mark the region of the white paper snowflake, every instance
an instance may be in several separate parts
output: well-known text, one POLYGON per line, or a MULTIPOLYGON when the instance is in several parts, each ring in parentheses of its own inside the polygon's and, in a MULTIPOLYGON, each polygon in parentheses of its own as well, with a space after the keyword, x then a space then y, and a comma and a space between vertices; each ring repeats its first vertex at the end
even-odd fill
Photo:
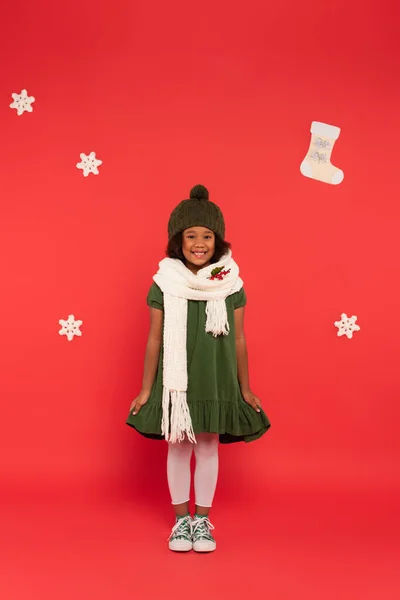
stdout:
POLYGON ((27 96, 27 90, 23 89, 20 94, 12 93, 12 97, 15 101, 8 106, 13 109, 17 109, 18 116, 21 116, 25 111, 30 112, 34 111, 31 105, 36 99, 32 96, 27 96))
POLYGON ((82 325, 83 321, 79 320, 75 320, 74 315, 69 315, 68 320, 64 320, 60 319, 59 323, 62 327, 62 329, 58 331, 60 335, 66 335, 68 340, 68 341, 72 341, 74 336, 82 336, 82 333, 79 328, 82 325))
POLYGON ((345 335, 350 339, 353 337, 353 331, 360 331, 360 327, 356 324, 357 316, 353 316, 349 318, 346 313, 342 313, 341 317, 341 321, 337 321, 333 324, 339 329, 337 334, 339 337, 345 335))
POLYGON ((103 161, 96 159, 96 152, 91 152, 88 156, 83 153, 80 154, 81 162, 76 165, 78 169, 83 169, 83 174, 86 178, 90 172, 98 176, 99 172, 97 167, 101 165, 103 161))

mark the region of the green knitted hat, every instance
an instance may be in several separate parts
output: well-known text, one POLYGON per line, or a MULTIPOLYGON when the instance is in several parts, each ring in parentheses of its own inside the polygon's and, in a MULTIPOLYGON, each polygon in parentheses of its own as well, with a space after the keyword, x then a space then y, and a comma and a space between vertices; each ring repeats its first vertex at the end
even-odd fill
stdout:
POLYGON ((190 192, 190 199, 184 200, 178 204, 171 214, 168 225, 168 239, 188 228, 198 226, 207 227, 223 239, 225 235, 225 226, 223 214, 218 206, 209 200, 209 191, 202 185, 196 185, 190 192))

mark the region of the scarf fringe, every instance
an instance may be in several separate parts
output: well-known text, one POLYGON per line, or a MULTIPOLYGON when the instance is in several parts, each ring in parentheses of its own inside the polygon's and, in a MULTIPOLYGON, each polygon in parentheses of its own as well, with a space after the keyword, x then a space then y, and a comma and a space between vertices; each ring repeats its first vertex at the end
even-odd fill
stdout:
POLYGON ((197 443, 193 429, 189 408, 187 402, 186 391, 180 391, 170 390, 164 387, 162 401, 162 415, 161 430, 167 442, 174 443, 183 441, 185 438, 185 433, 190 442, 197 443), (170 413, 170 404, 171 406, 171 416, 170 413))
POLYGON ((208 300, 206 307, 206 313, 207 317, 206 326, 206 333, 212 333, 213 337, 218 337, 220 335, 228 335, 230 330, 227 314, 226 305, 225 300, 208 300))

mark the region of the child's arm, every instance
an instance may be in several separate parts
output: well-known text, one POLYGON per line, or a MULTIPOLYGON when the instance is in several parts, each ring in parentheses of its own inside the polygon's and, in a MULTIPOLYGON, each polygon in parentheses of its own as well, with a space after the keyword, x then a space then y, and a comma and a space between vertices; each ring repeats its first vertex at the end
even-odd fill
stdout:
POLYGON ((148 401, 157 372, 162 340, 163 311, 155 308, 150 308, 150 330, 146 347, 142 388, 138 396, 131 404, 130 411, 134 410, 133 415, 137 414, 142 406, 148 401))
POLYGON ((238 378, 241 390, 244 400, 258 412, 260 412, 259 406, 261 406, 261 402, 252 392, 249 384, 248 361, 247 345, 244 330, 244 313, 245 309, 244 306, 234 310, 235 324, 236 346, 236 350, 238 374, 238 378))

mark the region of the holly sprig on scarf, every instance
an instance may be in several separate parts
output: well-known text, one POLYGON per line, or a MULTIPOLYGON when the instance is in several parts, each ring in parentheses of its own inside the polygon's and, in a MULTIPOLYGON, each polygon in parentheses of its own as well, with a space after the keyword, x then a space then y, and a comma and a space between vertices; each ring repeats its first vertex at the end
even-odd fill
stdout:
POLYGON ((230 273, 231 269, 225 270, 223 265, 222 267, 218 267, 214 268, 211 272, 211 276, 207 279, 214 280, 223 280, 225 276, 226 276, 230 273))

